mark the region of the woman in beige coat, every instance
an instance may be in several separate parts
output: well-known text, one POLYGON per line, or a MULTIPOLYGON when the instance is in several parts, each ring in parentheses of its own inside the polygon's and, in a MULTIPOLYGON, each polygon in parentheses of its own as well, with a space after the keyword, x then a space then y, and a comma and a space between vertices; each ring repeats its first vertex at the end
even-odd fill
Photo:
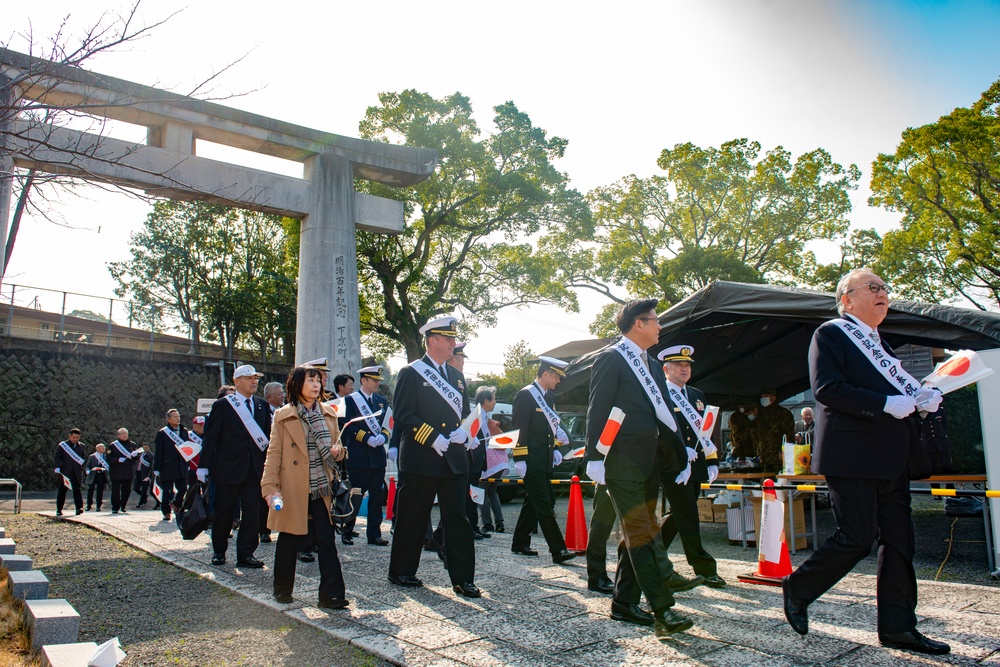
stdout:
POLYGON ((313 517, 319 556, 320 581, 318 607, 330 609, 340 609, 348 606, 342 570, 335 544, 335 534, 330 515, 331 500, 338 481, 336 462, 344 458, 346 450, 340 445, 336 412, 320 402, 322 384, 320 372, 312 366, 303 365, 293 368, 287 380, 286 393, 290 402, 275 412, 261 483, 262 494, 270 506, 267 527, 278 533, 274 562, 274 598, 281 603, 291 603, 299 539, 308 531, 308 517, 313 517), (283 504, 280 510, 275 509, 275 500, 280 497, 283 504))

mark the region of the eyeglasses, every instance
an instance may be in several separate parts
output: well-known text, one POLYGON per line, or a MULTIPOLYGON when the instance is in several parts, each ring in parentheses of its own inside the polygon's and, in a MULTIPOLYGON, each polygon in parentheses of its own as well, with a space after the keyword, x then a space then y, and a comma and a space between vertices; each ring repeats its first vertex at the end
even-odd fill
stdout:
POLYGON ((849 293, 862 288, 867 287, 872 293, 877 294, 881 291, 885 291, 887 295, 890 293, 890 287, 886 284, 882 284, 871 282, 846 291, 845 294, 849 293))
POLYGON ((653 321, 657 321, 658 323, 658 317, 648 316, 646 317, 638 317, 635 319, 646 322, 653 321))

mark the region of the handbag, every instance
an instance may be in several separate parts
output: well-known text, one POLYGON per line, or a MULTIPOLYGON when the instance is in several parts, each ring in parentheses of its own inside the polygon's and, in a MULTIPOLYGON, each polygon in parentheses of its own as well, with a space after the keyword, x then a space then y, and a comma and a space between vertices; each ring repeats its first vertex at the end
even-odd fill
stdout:
POLYGON ((209 527, 210 517, 203 496, 203 486, 200 482, 189 487, 181 507, 177 514, 177 524, 184 540, 193 540, 209 527))
POLYGON ((339 473, 335 468, 334 474, 337 479, 334 485, 333 494, 331 501, 330 514, 331 522, 336 533, 341 534, 346 523, 355 514, 355 497, 361 496, 361 489, 356 487, 352 488, 339 473))

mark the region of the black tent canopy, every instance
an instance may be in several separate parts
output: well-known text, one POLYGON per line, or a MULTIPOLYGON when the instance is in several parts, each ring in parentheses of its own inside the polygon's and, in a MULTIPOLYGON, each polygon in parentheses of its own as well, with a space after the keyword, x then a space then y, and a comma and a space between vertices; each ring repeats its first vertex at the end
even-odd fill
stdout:
MULTIPOLYGON (((775 386, 780 400, 809 388, 807 350, 814 330, 823 322, 838 317, 833 293, 771 285, 724 282, 714 282, 661 314, 660 342, 650 351, 654 354, 671 345, 689 344, 694 347, 694 362, 691 383, 705 392, 710 402, 726 407, 757 394, 762 387, 775 386)), ((892 300, 885 320, 879 327, 880 334, 894 347, 906 344, 953 349, 985 350, 1000 347, 1000 314, 926 303, 892 300)), ((556 392, 561 395, 589 384, 591 366, 599 350, 573 360, 556 392)))

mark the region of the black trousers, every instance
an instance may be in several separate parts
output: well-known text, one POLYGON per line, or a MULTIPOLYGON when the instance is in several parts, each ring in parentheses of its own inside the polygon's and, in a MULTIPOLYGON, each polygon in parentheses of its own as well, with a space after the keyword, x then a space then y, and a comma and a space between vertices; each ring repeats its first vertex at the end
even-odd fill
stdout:
POLYGON ((87 508, 90 509, 94 503, 95 490, 96 490, 97 500, 97 507, 99 510, 103 503, 104 490, 107 482, 106 476, 102 474, 97 474, 94 479, 94 482, 88 485, 87 500, 87 508))
MULTIPOLYGON (((335 544, 335 534, 325 502, 321 499, 308 499, 309 510, 318 548, 318 562, 320 573, 319 598, 322 601, 345 598, 346 593, 344 577, 335 544)), ((297 557, 303 536, 284 532, 279 532, 274 557, 274 595, 292 594, 294 583, 297 557)))
POLYGON ((908 632, 916 627, 917 584, 913 566, 914 534, 910 506, 909 478, 905 474, 896 480, 872 480, 826 476, 826 480, 837 525, 835 532, 788 578, 792 595, 808 603, 814 601, 852 570, 857 563, 869 555, 873 542, 877 542, 878 552, 877 575, 877 601, 878 631, 884 633, 908 632))
POLYGON ((467 476, 432 477, 407 473, 398 486, 397 522, 391 548, 389 574, 414 576, 418 568, 435 493, 438 498, 443 527, 444 548, 449 575, 453 584, 473 583, 475 573, 475 555, 471 527, 465 512, 465 498, 468 492, 467 476))
POLYGON ((618 548, 618 562, 613 599, 624 604, 639 604, 641 593, 645 595, 652 610, 657 613, 674 605, 674 598, 665 584, 665 576, 659 564, 664 560, 668 560, 662 546, 656 539, 658 532, 655 510, 659 481, 658 476, 645 482, 612 480, 607 480, 607 489, 624 536, 618 548))
POLYGON ((592 506, 592 515, 590 524, 588 544, 586 554, 588 579, 592 580, 608 577, 607 570, 607 543, 616 519, 614 507, 607 492, 607 487, 603 485, 596 485, 592 506))
MULTIPOLYGON (((83 510, 83 504, 81 483, 77 479, 75 475, 67 475, 70 481, 75 508, 78 510, 83 510)), ((60 513, 64 507, 67 491, 61 475, 56 475, 57 485, 57 491, 56 508, 60 513)))
POLYGON ((661 527, 660 533, 664 550, 668 550, 674 538, 679 533, 687 561, 692 567, 695 574, 707 577, 717 575, 717 564, 714 558, 704 549, 700 534, 700 523, 698 515, 697 500, 700 490, 700 484, 693 481, 683 485, 675 483, 672 476, 662 480, 663 492, 672 509, 661 527))
POLYGON ((187 483, 184 477, 176 479, 170 480, 157 479, 162 491, 162 498, 160 508, 164 517, 169 517, 171 510, 170 503, 175 498, 182 500, 187 490, 187 483))
POLYGON ((131 492, 132 479, 111 480, 111 498, 112 510, 115 511, 126 509, 126 504, 131 492))
POLYGON ((529 469, 524 478, 525 498, 513 533, 512 548, 525 548, 530 546, 531 534, 536 527, 540 528, 551 553, 556 554, 566 549, 565 541, 554 515, 554 497, 551 484, 545 474, 533 474, 529 469))
POLYGON ((223 484, 216 481, 216 490, 212 537, 214 553, 225 554, 228 548, 228 536, 233 525, 233 515, 238 501, 242 509, 242 516, 237 535, 237 560, 253 556, 259 544, 259 520, 260 478, 251 470, 241 484, 223 484))
MULTIPOLYGON (((383 498, 383 487, 385 468, 361 468, 349 467, 348 475, 352 487, 361 488, 362 496, 368 493, 367 516, 367 540, 381 539, 381 530, 383 498)), ((360 501, 354 507, 353 515, 345 522, 344 535, 349 535, 354 529, 357 517, 360 510, 360 501)))

